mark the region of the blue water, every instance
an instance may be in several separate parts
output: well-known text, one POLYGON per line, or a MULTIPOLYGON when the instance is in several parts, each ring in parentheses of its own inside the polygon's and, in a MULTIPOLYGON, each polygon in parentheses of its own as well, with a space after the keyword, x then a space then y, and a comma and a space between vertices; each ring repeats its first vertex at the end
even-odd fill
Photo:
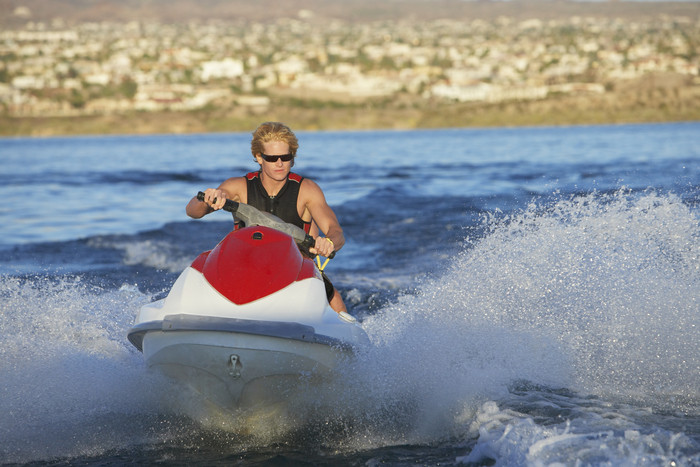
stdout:
POLYGON ((197 254, 212 247, 231 227, 230 217, 218 212, 196 222, 185 217, 184 206, 195 192, 256 168, 249 151, 249 133, 225 134, 0 139, 0 365, 0 464, 105 465, 132 463, 188 464, 433 465, 700 465, 700 123, 503 129, 298 133, 301 145, 295 171, 319 182, 345 230, 348 244, 326 269, 373 342, 352 365, 339 372, 331 390, 295 414, 291 426, 272 416, 256 430, 241 432, 232 421, 203 419, 173 402, 183 395, 168 381, 148 371, 125 337, 139 306, 162 295, 197 254))

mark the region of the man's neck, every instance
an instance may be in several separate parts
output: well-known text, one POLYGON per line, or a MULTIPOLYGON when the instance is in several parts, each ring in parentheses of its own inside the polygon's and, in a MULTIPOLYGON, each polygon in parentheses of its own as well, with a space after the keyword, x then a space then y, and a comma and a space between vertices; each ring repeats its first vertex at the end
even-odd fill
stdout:
POLYGON ((263 187, 267 193, 269 197, 274 197, 278 195, 280 191, 284 186, 288 179, 288 175, 284 180, 280 181, 275 180, 266 176, 261 170, 261 182, 263 187))

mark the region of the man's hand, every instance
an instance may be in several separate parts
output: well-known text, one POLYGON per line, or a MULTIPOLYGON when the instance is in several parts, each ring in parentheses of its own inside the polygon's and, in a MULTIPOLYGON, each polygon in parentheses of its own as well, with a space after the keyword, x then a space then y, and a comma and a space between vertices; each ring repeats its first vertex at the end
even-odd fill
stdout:
POLYGON ((224 206, 227 199, 227 194, 223 190, 210 188, 204 191, 204 201, 208 206, 214 210, 220 210, 224 206))
POLYGON ((329 257, 335 249, 333 242, 327 237, 320 237, 316 237, 314 247, 309 249, 310 253, 318 255, 325 257, 329 257))

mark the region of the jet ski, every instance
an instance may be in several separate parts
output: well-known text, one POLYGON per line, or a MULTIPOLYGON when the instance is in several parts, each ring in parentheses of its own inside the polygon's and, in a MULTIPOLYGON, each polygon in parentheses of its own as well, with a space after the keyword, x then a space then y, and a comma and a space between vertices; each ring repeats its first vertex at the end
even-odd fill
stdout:
POLYGON ((301 388, 325 379, 358 349, 370 343, 368 337, 355 318, 349 314, 336 312, 329 306, 320 268, 326 266, 303 255, 314 243, 314 239, 298 227, 248 205, 227 200, 224 208, 245 223, 245 227, 231 232, 212 249, 201 254, 182 272, 166 297, 141 307, 127 338, 143 355, 148 366, 193 389, 209 403, 226 410, 251 407, 272 399, 282 399, 296 388, 301 388))

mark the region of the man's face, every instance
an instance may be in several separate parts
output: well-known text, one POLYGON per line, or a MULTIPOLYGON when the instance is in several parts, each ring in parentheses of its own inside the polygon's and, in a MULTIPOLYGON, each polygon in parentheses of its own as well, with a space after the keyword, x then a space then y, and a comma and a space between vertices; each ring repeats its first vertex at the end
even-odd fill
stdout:
MULTIPOLYGON (((263 175, 277 181, 284 181, 288 175, 291 169, 292 161, 283 161, 279 158, 273 162, 269 162, 264 159, 262 155, 256 155, 256 159, 261 166, 263 175)), ((263 154, 267 156, 279 156, 286 155, 290 153, 288 144, 284 142, 274 141, 273 142, 263 143, 263 154)))

